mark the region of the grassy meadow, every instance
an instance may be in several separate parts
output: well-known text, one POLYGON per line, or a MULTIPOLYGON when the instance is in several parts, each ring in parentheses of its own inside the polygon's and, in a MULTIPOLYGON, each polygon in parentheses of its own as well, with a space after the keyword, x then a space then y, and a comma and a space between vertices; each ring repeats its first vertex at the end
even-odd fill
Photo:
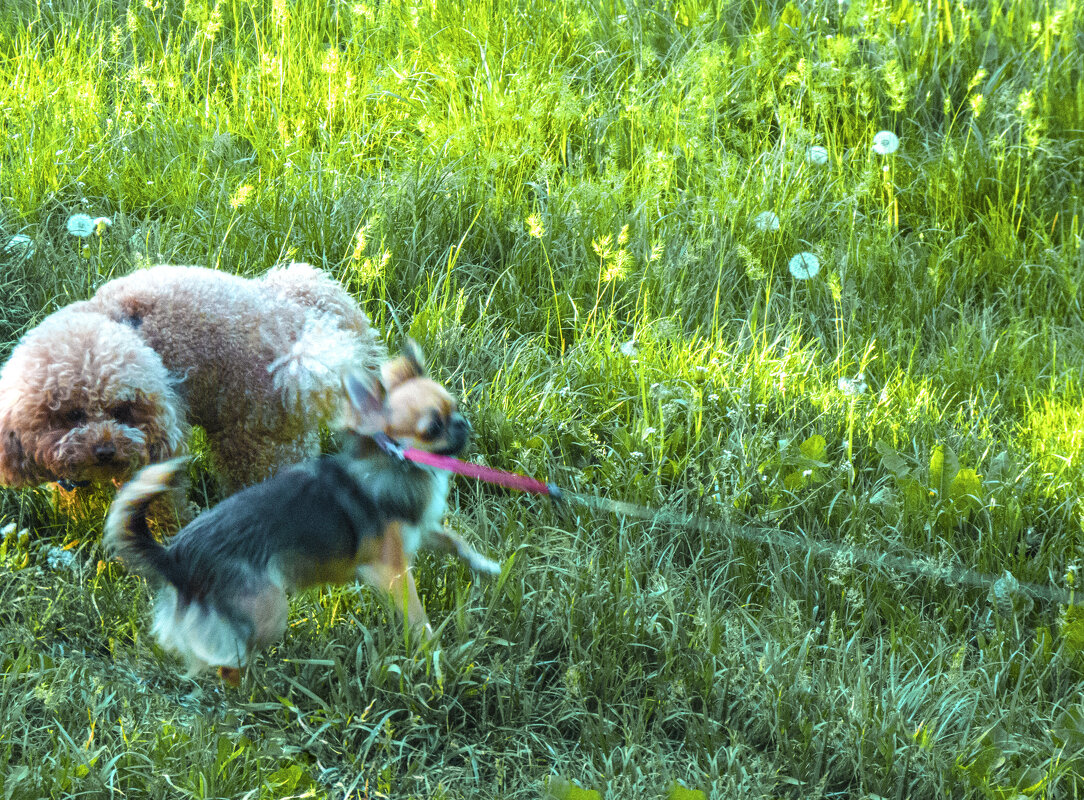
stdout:
MULTIPOLYGON (((643 518, 571 501, 565 507, 456 478, 450 525, 505 566, 499 580, 480 584, 452 561, 422 555, 415 574, 440 641, 428 647, 407 636, 390 607, 365 589, 329 590, 297 597, 285 641, 260 656, 237 691, 209 676, 191 680, 147 636, 150 594, 144 582, 101 560, 102 497, 64 498, 53 487, 0 493, 0 796, 35 797, 354 798, 695 798, 1070 798, 1084 795, 1084 609, 1065 602, 1084 575, 1084 4, 1077 0, 791 0, 485 0, 464 4, 429 0, 0 0, 0 360, 44 315, 147 263, 194 263, 251 275, 289 258, 323 266, 350 290, 393 344, 409 331, 462 402, 475 428, 471 459, 663 513, 643 518), (770 527, 819 542, 815 552, 741 534, 742 526, 770 527), (111 220, 84 239, 66 230, 73 213, 111 220), (915 575, 869 561, 873 552, 923 566, 915 575), (883 130, 899 136, 895 152, 872 146, 883 130), (687 513, 711 523, 676 524, 687 513)), ((219 496, 197 458, 191 497, 206 506, 219 496)))

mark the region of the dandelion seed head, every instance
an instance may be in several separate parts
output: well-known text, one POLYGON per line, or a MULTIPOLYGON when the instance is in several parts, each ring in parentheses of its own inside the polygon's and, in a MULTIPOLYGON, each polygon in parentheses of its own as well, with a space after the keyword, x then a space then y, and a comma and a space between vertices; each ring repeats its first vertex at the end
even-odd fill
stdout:
POLYGON ((631 357, 637 354, 636 342, 635 339, 629 339, 619 345, 619 350, 623 355, 631 357))
POLYGON ((863 374, 859 373, 855 378, 842 377, 838 380, 837 385, 838 389, 846 396, 855 396, 863 394, 867 391, 868 387, 863 374))
POLYGON ((820 262, 818 257, 814 254, 808 251, 797 254, 791 258, 788 264, 788 268, 793 277, 800 280, 804 280, 809 279, 817 275, 820 270, 820 262))
POLYGON ((823 165, 827 164, 829 155, 827 148, 817 145, 809 147, 807 151, 807 160, 816 165, 823 165))
POLYGON ((874 135, 872 149, 877 153, 881 155, 886 155, 891 154, 897 151, 900 143, 897 135, 891 131, 883 130, 874 135))
POLYGON ((780 227, 780 219, 773 211, 763 211, 754 218, 753 223, 757 229, 765 232, 778 230, 780 227))
POLYGON ((67 221, 66 227, 69 233, 74 236, 81 238, 86 238, 95 233, 102 234, 107 227, 111 226, 112 222, 109 218, 105 217, 92 218, 86 214, 73 214, 67 221))
POLYGON ((35 250, 32 238, 24 234, 14 234, 3 247, 3 251, 6 255, 18 258, 29 258, 34 254, 35 250))
POLYGON ((42 550, 46 557, 46 563, 49 569, 56 571, 63 568, 71 568, 75 561, 75 555, 72 551, 64 549, 60 547, 51 546, 42 550))

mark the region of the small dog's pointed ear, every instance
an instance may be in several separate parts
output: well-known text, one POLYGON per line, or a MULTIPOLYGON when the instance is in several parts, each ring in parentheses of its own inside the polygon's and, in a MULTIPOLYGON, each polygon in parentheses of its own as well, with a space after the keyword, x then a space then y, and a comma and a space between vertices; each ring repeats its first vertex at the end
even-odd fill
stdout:
POLYGON ((344 377, 344 387, 349 403, 349 425, 358 432, 364 434, 376 432, 383 429, 382 417, 383 413, 383 388, 371 378, 357 373, 350 373, 344 377))
POLYGON ((408 337, 402 349, 403 357, 407 359, 411 366, 415 371, 415 377, 421 377, 427 375, 427 370, 424 356, 420 347, 413 338, 408 337))
POLYGON ((408 338, 405 343, 400 355, 388 361, 381 365, 382 382, 388 391, 410 379, 426 376, 424 357, 420 348, 413 339, 408 338))

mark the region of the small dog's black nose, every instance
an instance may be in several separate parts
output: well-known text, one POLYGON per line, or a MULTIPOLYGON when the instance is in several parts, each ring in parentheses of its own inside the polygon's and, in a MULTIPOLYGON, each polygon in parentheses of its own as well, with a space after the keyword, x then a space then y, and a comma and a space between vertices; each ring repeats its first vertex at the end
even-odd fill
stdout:
POLYGON ((97 445, 94 449, 94 453, 99 464, 103 464, 112 460, 116 453, 116 449, 114 445, 110 443, 97 445))
POLYGON ((444 439, 446 443, 444 447, 436 452, 446 455, 454 455, 464 448, 470 436, 471 427, 468 421, 459 414, 454 414, 448 420, 446 425, 444 439))

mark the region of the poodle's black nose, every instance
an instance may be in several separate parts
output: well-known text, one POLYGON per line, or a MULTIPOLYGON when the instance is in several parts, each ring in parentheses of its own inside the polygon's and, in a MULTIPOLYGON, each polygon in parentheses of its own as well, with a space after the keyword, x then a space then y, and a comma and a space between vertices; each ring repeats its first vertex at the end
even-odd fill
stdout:
POLYGON ((110 443, 105 443, 96 446, 93 450, 99 464, 104 464, 112 460, 116 453, 116 449, 114 445, 110 443))

